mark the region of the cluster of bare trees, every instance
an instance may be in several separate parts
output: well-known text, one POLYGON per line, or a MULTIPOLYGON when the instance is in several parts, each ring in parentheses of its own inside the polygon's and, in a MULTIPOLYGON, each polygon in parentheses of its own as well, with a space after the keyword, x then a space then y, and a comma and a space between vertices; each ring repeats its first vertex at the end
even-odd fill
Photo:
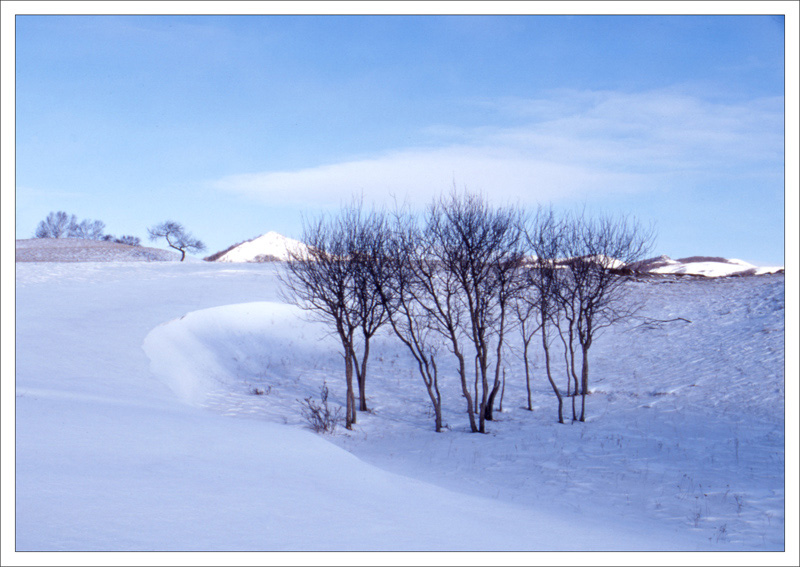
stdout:
POLYGON ((85 219, 79 222, 75 214, 69 215, 63 211, 49 213, 47 217, 37 225, 35 232, 35 238, 77 238, 93 240, 101 240, 104 235, 105 224, 102 221, 96 220, 85 219))
POLYGON ((134 236, 124 235, 118 238, 110 234, 104 234, 105 223, 99 220, 85 219, 79 222, 75 214, 70 215, 63 211, 50 212, 47 217, 37 225, 34 235, 37 238, 76 238, 90 240, 99 240, 135 246, 140 246, 140 239, 134 236))
POLYGON ((347 389, 346 428, 357 422, 354 377, 359 391, 358 411, 366 411, 366 380, 370 341, 379 329, 387 325, 413 356, 433 407, 436 432, 442 429, 442 397, 439 387, 439 369, 445 359, 457 370, 471 431, 486 432, 486 422, 494 419, 495 406, 501 408, 506 375, 505 361, 509 333, 520 332, 529 410, 531 406, 531 366, 528 351, 538 333, 545 356, 545 373, 558 401, 558 420, 563 424, 563 398, 572 398, 572 419, 584 421, 589 379, 589 351, 599 331, 634 312, 635 308, 627 298, 623 266, 646 256, 653 233, 623 215, 590 219, 582 214, 560 215, 542 208, 532 215, 518 207, 494 208, 482 196, 454 191, 437 198, 420 216, 402 208, 391 213, 365 210, 357 200, 336 215, 304 224, 303 240, 308 249, 293 252, 281 280, 286 298, 334 328, 343 348, 347 389), (566 389, 559 387, 553 343, 558 339, 563 349, 566 389), (581 397, 579 415, 576 398, 581 397))

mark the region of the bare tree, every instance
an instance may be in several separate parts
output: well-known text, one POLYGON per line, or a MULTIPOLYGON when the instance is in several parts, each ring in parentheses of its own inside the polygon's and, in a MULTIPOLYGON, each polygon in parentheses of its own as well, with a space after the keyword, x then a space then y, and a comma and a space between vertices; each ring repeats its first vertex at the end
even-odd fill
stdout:
POLYGON ((514 299, 512 316, 516 319, 522 343, 522 357, 525 374, 527 397, 527 410, 533 411, 532 399, 530 362, 530 345, 537 331, 541 330, 542 324, 540 317, 540 297, 538 288, 532 282, 533 276, 531 272, 532 268, 530 262, 523 268, 522 279, 526 284, 520 294, 514 299))
POLYGON ((37 226, 35 233, 35 238, 62 238, 67 237, 94 240, 103 240, 105 225, 102 221, 85 219, 78 223, 76 215, 69 215, 63 211, 49 213, 45 220, 40 222, 37 226))
POLYGON ((77 217, 74 215, 69 215, 63 211, 49 213, 45 220, 41 221, 37 226, 35 233, 35 238, 62 238, 70 236, 70 228, 77 225, 77 217))
POLYGON ((466 193, 462 197, 453 192, 446 199, 439 201, 446 221, 441 227, 447 253, 442 266, 454 275, 459 287, 459 299, 464 303, 468 321, 466 333, 474 349, 477 370, 475 379, 480 385, 480 401, 478 406, 479 432, 485 432, 485 421, 493 419, 493 403, 501 385, 500 373, 507 312, 510 300, 517 289, 516 276, 522 259, 521 240, 521 214, 515 208, 493 209, 482 197, 466 193), (490 369, 493 350, 495 363, 493 382, 490 386, 490 369))
POLYGON ((440 197, 428 208, 423 227, 418 234, 419 246, 424 255, 419 261, 411 263, 416 285, 415 299, 429 327, 448 340, 448 348, 458 359, 458 370, 472 431, 486 432, 485 420, 492 419, 492 406, 501 386, 502 356, 507 314, 521 261, 521 212, 515 209, 494 209, 480 196, 468 193, 458 194, 455 190, 440 197), (467 356, 474 365, 473 381, 468 378, 467 356), (476 390, 474 400, 470 390, 470 381, 476 390))
POLYGON ((103 240, 105 225, 102 221, 85 219, 79 223, 72 223, 69 229, 68 235, 71 237, 92 240, 103 240))
MULTIPOLYGON (((558 305, 559 270, 557 262, 560 251, 560 238, 562 226, 551 209, 546 211, 539 208, 531 226, 526 231, 526 239, 529 249, 534 256, 525 273, 525 278, 528 285, 527 292, 523 297, 523 305, 535 307, 537 315, 538 322, 545 359, 545 369, 548 380, 558 401, 558 421, 563 424, 563 399, 553 377, 551 366, 550 345, 551 339, 550 328, 555 325, 558 315, 558 305)), ((528 364, 527 357, 525 357, 526 373, 528 364)), ((527 336, 525 330, 522 328, 523 337, 527 336)))
POLYGON ((352 287, 352 319, 358 325, 360 332, 351 346, 359 392, 359 411, 368 411, 366 395, 366 381, 371 339, 388 320, 388 314, 391 304, 382 301, 379 288, 390 276, 390 258, 388 250, 388 225, 384 214, 374 211, 368 214, 362 214, 362 203, 354 200, 352 205, 343 212, 345 223, 351 225, 348 256, 353 274, 352 287), (356 348, 360 342, 361 349, 356 348))
POLYGON ((383 215, 376 213, 364 214, 360 202, 354 201, 352 205, 344 208, 337 217, 331 219, 321 218, 312 223, 304 223, 302 240, 308 248, 304 251, 290 250, 285 272, 281 277, 285 297, 291 302, 308 311, 319 320, 334 327, 342 346, 345 363, 346 395, 346 427, 350 430, 357 420, 353 382, 354 372, 359 388, 360 411, 366 411, 366 378, 371 339, 388 318, 385 305, 381 300, 376 287, 386 266, 387 258, 383 250, 384 242, 381 236, 386 224, 383 215))
POLYGON ((466 361, 468 354, 465 348, 468 338, 464 330, 469 320, 456 272, 452 269, 450 252, 457 246, 450 237, 442 203, 435 203, 427 209, 421 228, 411 227, 413 231, 407 233, 406 249, 411 256, 405 266, 409 271, 407 277, 411 284, 408 289, 411 300, 410 312, 421 338, 419 351, 430 353, 432 360, 431 368, 435 370, 435 352, 427 345, 434 344, 431 335, 436 334, 446 342, 448 350, 456 357, 458 364, 457 368, 466 404, 471 431, 475 432, 479 430, 473 398, 469 390, 469 381, 466 361))
MULTIPOLYGON (((554 297, 557 307, 551 315, 551 319, 556 329, 564 349, 566 384, 565 395, 571 398, 572 416, 573 421, 577 421, 576 397, 579 392, 579 381, 576 369, 576 327, 580 310, 578 302, 577 287, 573 275, 569 269, 569 263, 562 258, 554 260, 559 270, 555 272, 557 284, 554 288, 554 297)), ((569 246, 564 244, 564 239, 576 239, 577 231, 567 222, 563 222, 559 242, 561 255, 565 253, 563 249, 569 246)))
POLYGON ((434 326, 437 319, 429 301, 423 300, 427 282, 421 279, 423 274, 430 273, 427 253, 423 248, 423 241, 412 215, 397 212, 393 229, 384 233, 386 239, 385 256, 388 260, 387 270, 378 271, 383 277, 376 279, 375 286, 384 305, 392 328, 398 338, 409 350, 416 362, 419 374, 424 383, 433 408, 436 433, 442 431, 442 400, 438 382, 438 369, 436 363, 438 343, 435 337, 434 326))
MULTIPOLYGON (((496 397, 505 384, 505 371, 501 380, 501 369, 503 358, 503 350, 506 333, 513 329, 519 321, 512 317, 511 308, 517 298, 524 290, 526 282, 522 279, 524 262, 524 248, 523 244, 524 226, 524 217, 520 210, 509 209, 505 220, 508 224, 502 229, 504 233, 502 242, 498 245, 502 248, 494 252, 491 285, 486 287, 496 300, 495 316, 493 326, 496 343, 494 382, 486 404, 486 420, 492 420, 494 403, 496 397)), ((502 394, 498 409, 502 412, 502 394)))
POLYGON ((645 258, 651 247, 654 239, 654 229, 642 227, 637 221, 626 216, 604 216, 592 221, 581 214, 570 218, 563 247, 566 270, 560 284, 562 305, 569 309, 574 319, 575 333, 581 352, 581 368, 580 381, 581 409, 579 421, 585 421, 585 401, 588 390, 589 368, 589 352, 593 342, 603 329, 633 315, 641 307, 628 299, 628 278, 622 274, 620 268, 645 258))
POLYGON ((304 223, 302 240, 308 247, 304 250, 289 250, 289 259, 285 264, 285 273, 281 275, 282 290, 287 300, 310 312, 313 317, 322 322, 333 326, 342 346, 345 365, 346 395, 345 427, 350 430, 356 419, 353 385, 353 349, 352 345, 357 324, 351 315, 353 273, 348 260, 348 248, 345 239, 341 238, 341 226, 336 226, 335 221, 326 222, 323 217, 312 223, 304 223))
POLYGON ((199 240, 195 238, 188 232, 184 228, 180 223, 168 220, 148 228, 149 239, 153 241, 164 238, 170 247, 181 252, 181 261, 184 261, 185 257, 187 251, 194 252, 201 252, 206 249, 205 245, 199 240))

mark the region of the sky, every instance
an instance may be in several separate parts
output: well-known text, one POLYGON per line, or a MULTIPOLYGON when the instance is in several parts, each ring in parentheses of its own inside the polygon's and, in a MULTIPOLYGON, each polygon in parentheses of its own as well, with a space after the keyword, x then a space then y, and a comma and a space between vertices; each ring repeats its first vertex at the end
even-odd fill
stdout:
MULTIPOLYGON (((785 215, 787 191, 784 167, 786 85, 784 51, 786 22, 782 16, 718 15, 437 15, 152 16, 114 15, 17 15, 14 19, 15 237, 28 239, 50 211, 63 210, 80 218, 103 220, 110 234, 139 236, 146 243, 147 227, 168 219, 180 222, 214 252, 270 231, 300 238, 303 220, 334 211, 357 194, 369 205, 392 208, 396 200, 420 208, 453 186, 482 194, 493 204, 550 205, 565 209, 584 208, 590 214, 629 214, 658 232, 652 255, 729 257, 761 265, 784 265, 785 215)), ((789 4, 765 3, 765 13, 785 13, 789 4)), ((89 9, 105 13, 107 3, 89 9)))

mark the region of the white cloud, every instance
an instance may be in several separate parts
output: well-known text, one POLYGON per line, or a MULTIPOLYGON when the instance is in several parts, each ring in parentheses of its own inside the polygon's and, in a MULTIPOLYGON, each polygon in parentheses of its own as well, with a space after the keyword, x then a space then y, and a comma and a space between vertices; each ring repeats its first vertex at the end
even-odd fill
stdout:
POLYGON ((402 149, 368 158, 298 170, 234 175, 216 181, 215 187, 281 205, 337 206, 354 193, 362 193, 369 202, 386 202, 392 195, 419 205, 453 184, 484 192, 495 201, 550 202, 587 199, 596 196, 656 190, 668 186, 672 177, 679 172, 704 178, 767 171, 780 175, 783 165, 783 98, 762 99, 738 104, 721 104, 667 91, 632 94, 612 92, 583 92, 561 91, 547 99, 526 101, 514 100, 496 101, 497 108, 514 114, 522 125, 510 127, 440 128, 450 142, 440 147, 402 149))
POLYGON ((394 195, 401 200, 407 199, 411 202, 428 201, 430 196, 447 189, 455 181, 458 186, 485 192, 497 200, 554 200, 559 198, 578 197, 589 189, 606 190, 610 187, 625 191, 637 188, 638 175, 601 171, 576 164, 539 160, 532 156, 522 155, 513 148, 454 146, 447 148, 405 150, 368 159, 293 171, 236 175, 220 180, 217 186, 248 196, 286 204, 315 204, 321 206, 334 206, 355 193, 362 193, 368 201, 382 202, 394 195))

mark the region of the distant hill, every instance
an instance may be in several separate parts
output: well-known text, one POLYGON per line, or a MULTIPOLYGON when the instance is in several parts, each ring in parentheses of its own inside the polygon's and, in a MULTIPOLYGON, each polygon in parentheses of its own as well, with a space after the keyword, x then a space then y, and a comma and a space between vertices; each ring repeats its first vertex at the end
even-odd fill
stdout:
POLYGON ((180 261, 180 255, 175 252, 140 246, 132 246, 113 242, 82 239, 76 238, 36 238, 15 240, 15 262, 104 262, 127 261, 180 261))
POLYGON ((207 261, 226 262, 260 262, 285 261, 289 259, 289 251, 303 251, 306 247, 302 242, 284 236, 276 232, 270 231, 258 237, 232 246, 225 250, 215 253, 203 259, 207 261))
POLYGON ((758 275, 774 273, 783 273, 784 267, 759 267, 737 259, 729 259, 717 257, 694 256, 675 260, 667 256, 663 255, 632 264, 627 267, 637 273, 673 275, 682 275, 712 277, 719 277, 753 275, 758 275))

